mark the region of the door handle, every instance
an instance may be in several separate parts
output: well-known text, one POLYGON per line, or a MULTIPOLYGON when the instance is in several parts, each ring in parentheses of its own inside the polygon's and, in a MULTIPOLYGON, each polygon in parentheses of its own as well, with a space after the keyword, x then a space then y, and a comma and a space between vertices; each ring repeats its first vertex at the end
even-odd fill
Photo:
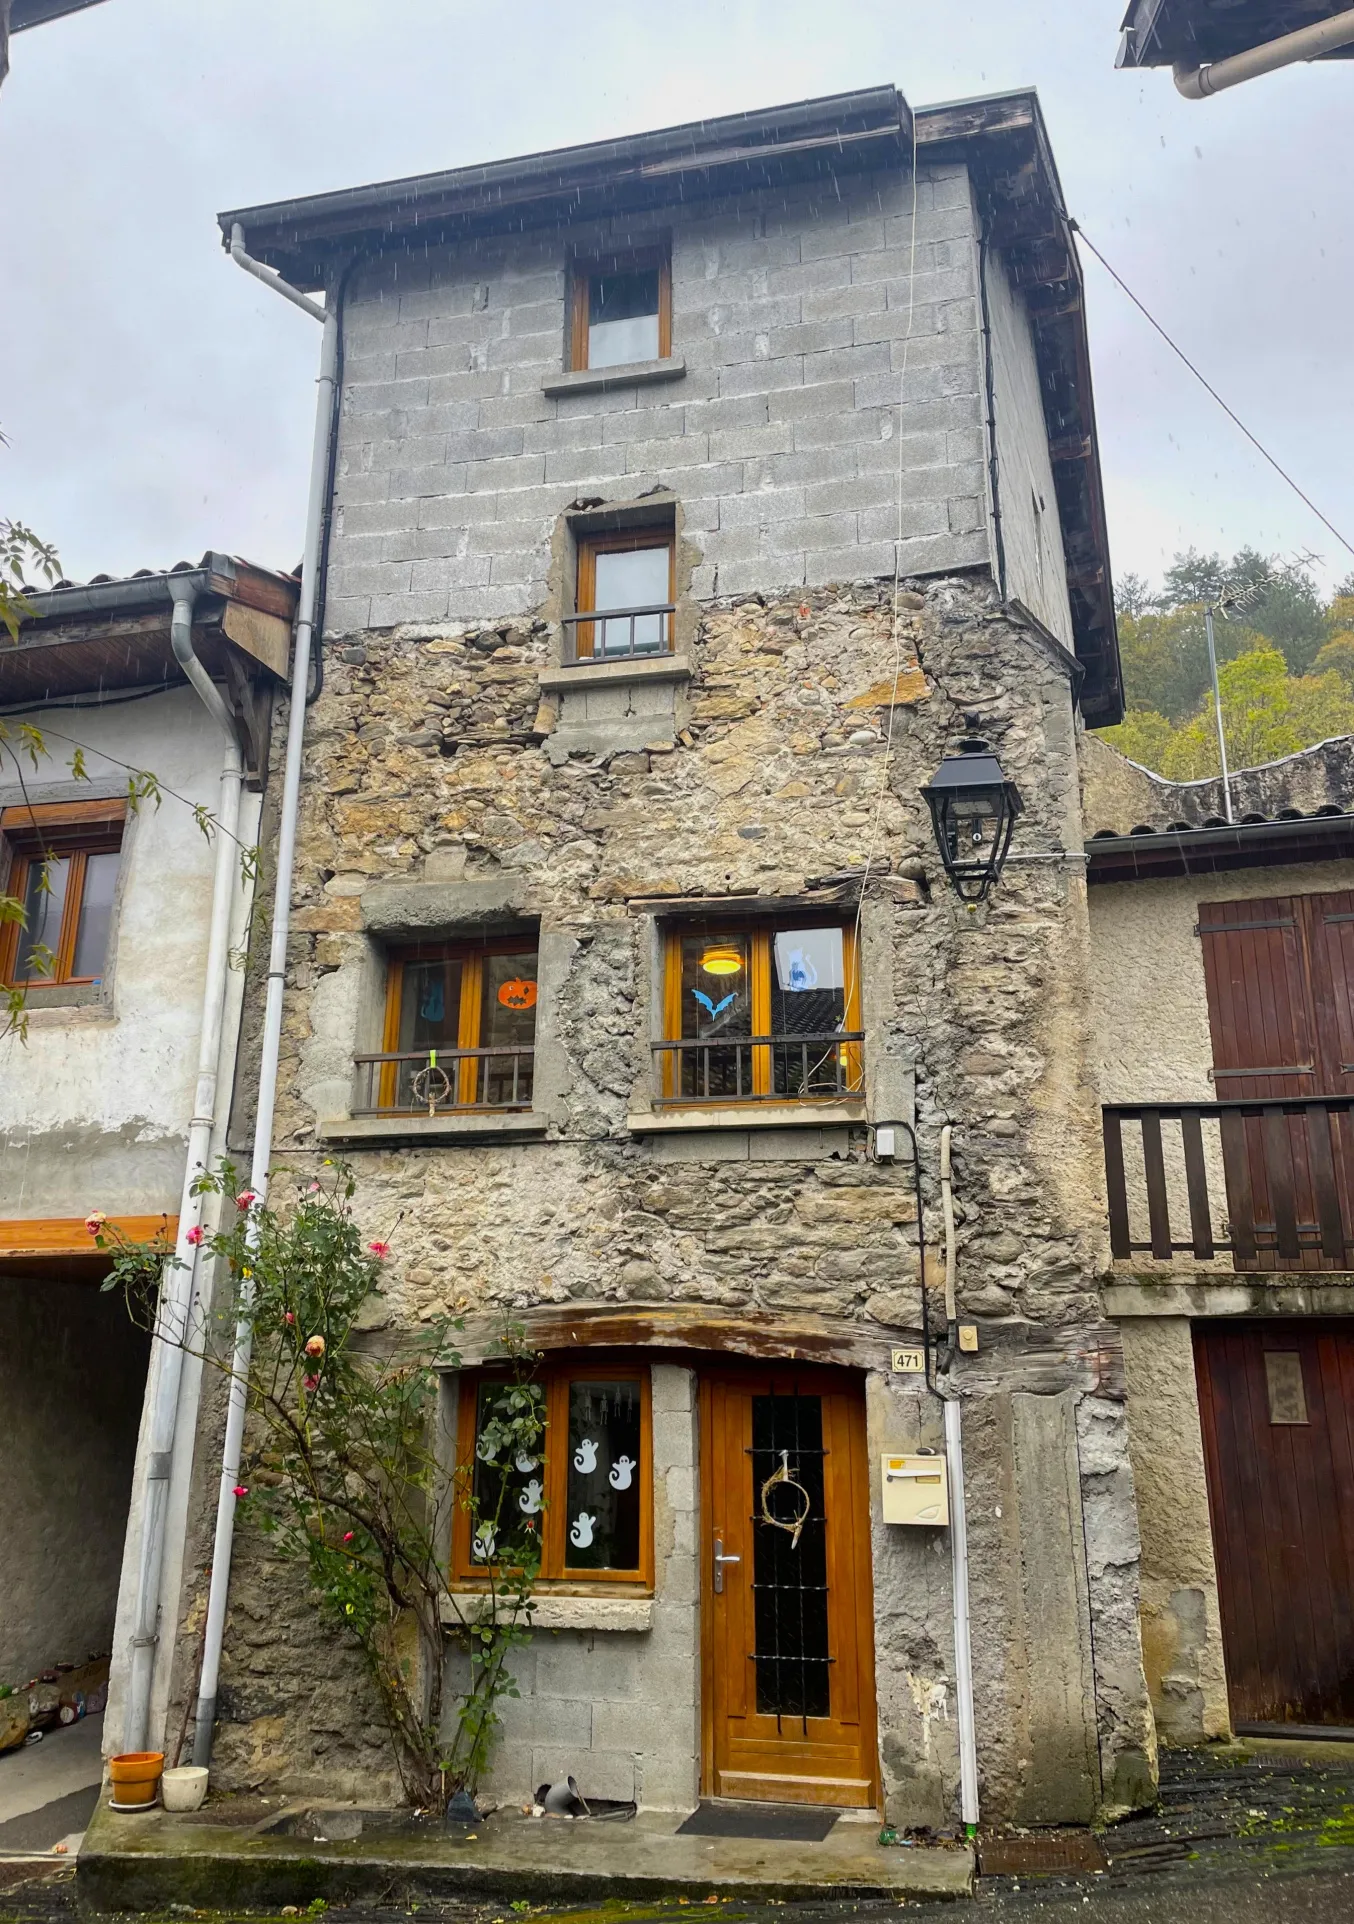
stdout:
POLYGON ((723 1539, 717 1536, 713 1542, 713 1589, 716 1594, 722 1594, 724 1590, 724 1565, 741 1563, 741 1556, 724 1554, 723 1539))

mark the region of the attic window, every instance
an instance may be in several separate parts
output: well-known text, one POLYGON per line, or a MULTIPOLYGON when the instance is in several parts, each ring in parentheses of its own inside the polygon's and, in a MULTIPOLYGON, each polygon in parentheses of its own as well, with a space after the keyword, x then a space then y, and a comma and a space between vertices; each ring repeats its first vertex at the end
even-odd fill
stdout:
POLYGON ((575 265, 573 274, 570 325, 570 365, 574 372, 667 359, 671 353, 671 277, 668 253, 651 251, 575 265))

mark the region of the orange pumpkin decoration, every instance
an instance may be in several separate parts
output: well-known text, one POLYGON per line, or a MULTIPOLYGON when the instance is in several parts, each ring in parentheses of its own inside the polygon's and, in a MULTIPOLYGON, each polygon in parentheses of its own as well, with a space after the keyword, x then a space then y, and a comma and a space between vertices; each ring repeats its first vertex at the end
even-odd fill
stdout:
POLYGON ((534 981, 521 978, 513 978, 504 982, 497 991, 498 1002, 511 1010, 526 1010, 535 1006, 538 998, 538 984, 534 981))

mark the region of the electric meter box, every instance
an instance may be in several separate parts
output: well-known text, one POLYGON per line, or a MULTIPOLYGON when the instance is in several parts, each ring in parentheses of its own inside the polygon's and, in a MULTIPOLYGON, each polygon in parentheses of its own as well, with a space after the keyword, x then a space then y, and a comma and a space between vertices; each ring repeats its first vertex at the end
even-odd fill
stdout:
POLYGON ((945 1457, 937 1455, 886 1455, 881 1460, 884 1523, 914 1526, 946 1526, 948 1522, 948 1490, 945 1457))

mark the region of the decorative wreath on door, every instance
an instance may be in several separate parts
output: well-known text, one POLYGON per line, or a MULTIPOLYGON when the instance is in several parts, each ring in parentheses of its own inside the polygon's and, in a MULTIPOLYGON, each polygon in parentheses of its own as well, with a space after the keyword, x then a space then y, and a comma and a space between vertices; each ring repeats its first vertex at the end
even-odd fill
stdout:
POLYGON ((808 1491, 788 1470, 788 1451, 781 1451, 781 1465, 762 1483, 760 1495, 761 1522, 791 1533, 791 1548, 797 1548, 803 1528, 809 1518, 811 1499, 808 1491), (792 1518, 782 1518, 775 1515, 770 1508, 769 1497, 774 1486, 785 1484, 798 1494, 797 1514, 792 1518))

